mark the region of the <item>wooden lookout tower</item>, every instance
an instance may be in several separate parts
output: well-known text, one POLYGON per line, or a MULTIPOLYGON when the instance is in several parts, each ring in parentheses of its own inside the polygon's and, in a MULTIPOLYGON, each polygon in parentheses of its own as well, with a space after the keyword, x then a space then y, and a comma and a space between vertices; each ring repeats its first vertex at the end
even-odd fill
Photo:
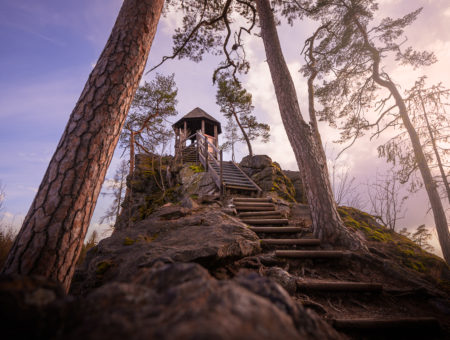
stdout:
POLYGON ((197 107, 172 125, 176 135, 175 146, 175 160, 179 162, 186 163, 194 162, 203 166, 205 171, 209 172, 213 180, 219 189, 222 195, 232 191, 244 192, 253 194, 260 195, 262 191, 235 162, 227 161, 223 161, 223 152, 218 148, 219 142, 218 137, 221 132, 221 123, 201 109, 197 107))
MULTIPOLYGON (((198 161, 194 158, 198 152, 198 151, 195 145, 198 138, 197 132, 200 132, 208 140, 208 144, 212 144, 215 148, 218 148, 219 142, 218 137, 221 132, 221 123, 203 110, 197 107, 184 116, 182 118, 172 125, 175 132, 175 156, 184 161, 198 161)), ((217 159, 218 155, 210 145, 209 150, 217 159)))

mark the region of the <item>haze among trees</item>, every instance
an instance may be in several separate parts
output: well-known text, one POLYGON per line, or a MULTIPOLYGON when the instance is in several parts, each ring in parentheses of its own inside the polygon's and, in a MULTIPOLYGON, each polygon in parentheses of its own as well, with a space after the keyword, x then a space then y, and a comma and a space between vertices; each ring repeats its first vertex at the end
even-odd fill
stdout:
MULTIPOLYGON (((377 8, 375 2, 370 0, 278 1, 261 0, 250 1, 230 0, 216 1, 136 0, 125 0, 104 50, 92 72, 70 118, 62 137, 3 269, 6 274, 40 275, 59 282, 68 290, 98 195, 145 67, 164 2, 167 11, 181 10, 185 16, 182 25, 174 33, 173 55, 163 59, 188 58, 199 63, 205 53, 220 54, 225 58, 211 74, 214 82, 225 74, 234 79, 250 70, 242 40, 244 34, 259 33, 262 39, 282 121, 297 162, 310 206, 314 233, 322 242, 365 251, 366 247, 358 236, 347 229, 339 216, 331 188, 325 155, 316 124, 307 124, 300 109, 299 98, 282 52, 276 24, 283 17, 293 24, 307 16, 323 26, 315 38, 319 41, 311 50, 318 71, 323 81, 313 93, 310 86, 304 90, 320 100, 323 108, 317 115, 333 123, 338 119, 349 119, 343 130, 343 138, 349 140, 358 137, 371 126, 361 114, 377 99, 381 119, 391 113, 393 109, 384 109, 388 100, 393 99, 397 115, 396 121, 401 121, 408 133, 416 161, 429 196, 444 257, 450 261, 450 243, 445 213, 418 136, 411 121, 408 108, 394 81, 379 67, 385 53, 393 52, 400 62, 407 62, 417 66, 426 65, 434 61, 432 54, 416 52, 408 48, 403 50, 397 41, 406 26, 413 22, 420 11, 416 11, 397 20, 387 18, 374 27, 369 26, 377 8), (375 95, 381 87, 389 92, 386 98, 379 99, 375 95), (243 26, 231 25, 239 15, 243 26), (336 77, 329 80, 330 72, 336 77)), ((310 117, 314 105, 310 95, 310 117)), ((129 131, 140 131, 143 124, 129 131)))

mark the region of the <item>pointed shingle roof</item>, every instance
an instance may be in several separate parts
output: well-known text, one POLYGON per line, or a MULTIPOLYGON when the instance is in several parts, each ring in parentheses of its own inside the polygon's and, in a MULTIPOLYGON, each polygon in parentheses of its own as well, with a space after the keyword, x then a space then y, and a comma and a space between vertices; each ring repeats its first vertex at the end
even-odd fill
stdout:
POLYGON ((198 107, 197 107, 191 111, 184 116, 179 120, 173 124, 173 127, 181 127, 183 122, 186 120, 199 119, 203 118, 204 119, 211 121, 213 124, 218 125, 218 133, 221 133, 221 123, 202 109, 198 107))

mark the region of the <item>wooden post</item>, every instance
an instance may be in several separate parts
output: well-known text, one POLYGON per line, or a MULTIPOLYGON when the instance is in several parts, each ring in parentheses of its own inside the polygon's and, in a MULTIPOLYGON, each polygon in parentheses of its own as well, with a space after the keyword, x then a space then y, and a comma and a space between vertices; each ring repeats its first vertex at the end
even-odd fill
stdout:
MULTIPOLYGON (((204 144, 205 152, 204 150, 205 154, 205 171, 208 171, 208 142, 206 136, 204 136, 204 144)), ((203 121, 202 122, 203 124, 203 121)))
MULTIPOLYGON (((218 145, 218 126, 216 125, 214 125, 214 145, 217 149, 218 145)), ((215 152, 215 158, 217 159, 219 155, 218 156, 216 150, 215 152)))
POLYGON ((199 157, 200 149, 200 145, 199 147, 200 140, 197 132, 196 134, 196 151, 197 149, 196 154, 196 162, 197 166, 200 160, 200 155, 199 157))
POLYGON ((220 150, 220 194, 223 199, 223 190, 224 192, 223 183, 223 152, 224 151, 220 150))
POLYGON ((205 134, 205 122, 202 118, 201 125, 201 131, 204 136, 205 134))
POLYGON ((188 122, 184 121, 184 140, 186 144, 186 138, 188 137, 187 132, 187 123, 188 122))

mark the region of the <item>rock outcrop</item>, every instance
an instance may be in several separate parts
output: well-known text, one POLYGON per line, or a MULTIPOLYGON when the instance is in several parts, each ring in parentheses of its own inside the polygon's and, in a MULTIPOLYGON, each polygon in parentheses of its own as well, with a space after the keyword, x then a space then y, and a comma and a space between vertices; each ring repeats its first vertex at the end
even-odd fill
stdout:
POLYGON ((169 204, 155 210, 150 216, 128 228, 117 231, 88 252, 85 262, 75 275, 69 296, 64 296, 59 286, 40 279, 25 277, 0 277, 0 301, 2 308, 1 321, 8 321, 1 331, 8 336, 53 339, 190 339, 339 339, 340 335, 317 315, 296 302, 283 287, 295 289, 295 283, 280 280, 282 275, 270 269, 266 277, 245 268, 239 268, 239 262, 246 258, 252 258, 261 252, 259 238, 237 219, 222 212, 222 208, 208 203, 196 209, 189 209, 169 204))
POLYGON ((243 158, 240 164, 241 167, 248 176, 257 184, 258 184, 265 194, 270 194, 291 202, 296 202, 296 191, 292 182, 284 173, 278 163, 272 161, 270 157, 266 155, 257 155, 255 156, 247 156, 243 158))

